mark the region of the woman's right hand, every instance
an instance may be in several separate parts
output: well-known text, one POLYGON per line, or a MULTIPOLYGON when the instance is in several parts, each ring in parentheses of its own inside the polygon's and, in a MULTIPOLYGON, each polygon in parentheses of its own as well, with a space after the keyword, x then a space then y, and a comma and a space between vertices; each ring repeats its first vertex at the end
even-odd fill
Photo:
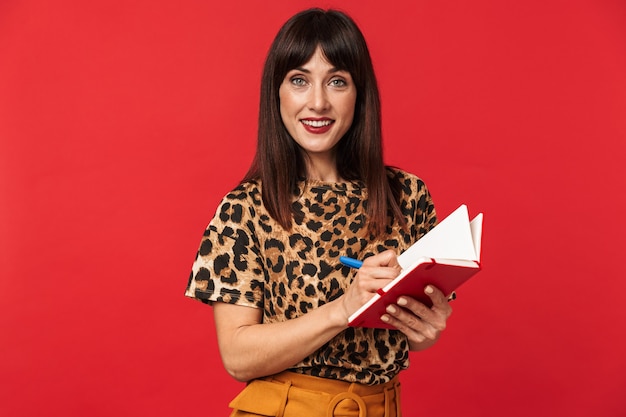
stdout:
POLYGON ((370 256, 364 260, 362 265, 358 270, 353 281, 342 297, 342 304, 347 322, 349 317, 374 296, 377 290, 383 287, 399 275, 401 268, 398 262, 396 253, 392 250, 387 250, 376 255, 370 256))

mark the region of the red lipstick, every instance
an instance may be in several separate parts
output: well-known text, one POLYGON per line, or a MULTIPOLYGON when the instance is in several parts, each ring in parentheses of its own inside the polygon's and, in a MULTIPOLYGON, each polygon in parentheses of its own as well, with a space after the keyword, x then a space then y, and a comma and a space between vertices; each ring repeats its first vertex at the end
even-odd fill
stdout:
POLYGON ((328 118, 308 118, 300 120, 307 132, 315 134, 321 134, 325 133, 330 130, 335 120, 328 118))

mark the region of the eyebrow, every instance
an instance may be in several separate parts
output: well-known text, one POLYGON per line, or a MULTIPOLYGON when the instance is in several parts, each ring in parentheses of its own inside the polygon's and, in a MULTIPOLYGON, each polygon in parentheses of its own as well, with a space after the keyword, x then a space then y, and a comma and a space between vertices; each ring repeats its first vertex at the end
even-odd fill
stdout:
MULTIPOLYGON (((348 72, 347 70, 343 70, 336 67, 332 67, 327 73, 329 74, 343 71, 348 72)), ((297 67, 293 69, 292 70, 303 72, 309 74, 311 73, 311 71, 303 67, 297 67)))

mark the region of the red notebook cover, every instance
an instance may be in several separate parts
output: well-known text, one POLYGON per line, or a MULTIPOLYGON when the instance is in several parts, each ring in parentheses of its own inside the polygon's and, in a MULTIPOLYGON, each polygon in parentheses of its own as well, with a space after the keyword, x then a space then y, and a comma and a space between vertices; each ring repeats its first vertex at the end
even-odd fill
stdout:
POLYGON ((480 262, 474 261, 446 259, 420 258, 412 267, 402 273, 393 281, 383 288, 379 289, 378 293, 349 318, 349 325, 355 327, 392 328, 392 326, 381 321, 380 317, 386 313, 385 309, 390 304, 395 304, 400 296, 407 295, 429 306, 433 305, 430 298, 424 293, 424 289, 429 283, 440 289, 444 294, 449 295, 462 284, 481 270, 480 262))

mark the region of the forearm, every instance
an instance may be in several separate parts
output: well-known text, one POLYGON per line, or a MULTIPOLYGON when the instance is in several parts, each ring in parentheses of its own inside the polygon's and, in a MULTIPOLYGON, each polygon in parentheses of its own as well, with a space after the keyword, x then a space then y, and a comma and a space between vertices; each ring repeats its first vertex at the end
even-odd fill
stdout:
POLYGON ((347 327, 347 318, 339 299, 326 304, 298 318, 282 322, 265 324, 261 323, 260 310, 250 312, 251 308, 217 303, 214 306, 221 356, 227 371, 237 380, 244 381, 281 372, 297 363, 315 351, 347 327), (240 318, 242 310, 249 319, 234 323, 228 319, 234 317, 234 308, 240 318))

